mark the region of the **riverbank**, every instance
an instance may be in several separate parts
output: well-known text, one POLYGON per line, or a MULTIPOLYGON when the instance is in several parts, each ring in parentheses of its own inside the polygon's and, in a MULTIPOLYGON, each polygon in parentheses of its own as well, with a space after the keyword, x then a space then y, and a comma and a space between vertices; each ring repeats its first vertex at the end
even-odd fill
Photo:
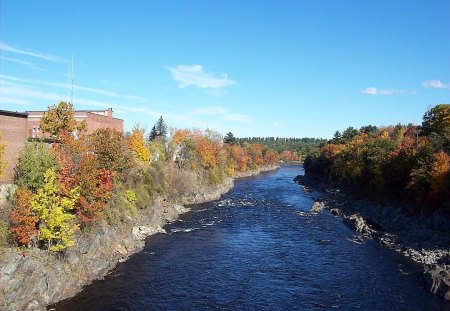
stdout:
POLYGON ((37 249, 22 251, 17 248, 4 249, 0 255, 0 310, 45 310, 45 306, 73 296, 85 286, 95 280, 103 277, 119 263, 125 261, 132 255, 143 249, 146 237, 156 233, 165 233, 163 226, 189 210, 185 205, 214 201, 234 187, 234 179, 258 174, 262 172, 277 169, 279 166, 268 166, 257 170, 243 174, 238 174, 233 178, 228 178, 221 184, 217 186, 204 188, 170 202, 162 197, 155 199, 152 208, 141 210, 133 217, 127 217, 126 221, 116 226, 111 226, 103 221, 89 231, 77 236, 75 246, 69 249, 62 255, 37 249))
POLYGON ((294 179, 315 202, 310 210, 317 212, 324 210, 328 210, 336 216, 342 217, 344 223, 356 231, 355 242, 360 244, 366 238, 373 239, 422 265, 425 284, 429 291, 450 302, 450 222, 442 216, 437 215, 424 219, 414 218, 398 208, 388 205, 383 205, 366 200, 355 198, 349 193, 328 185, 321 184, 300 174, 294 179))

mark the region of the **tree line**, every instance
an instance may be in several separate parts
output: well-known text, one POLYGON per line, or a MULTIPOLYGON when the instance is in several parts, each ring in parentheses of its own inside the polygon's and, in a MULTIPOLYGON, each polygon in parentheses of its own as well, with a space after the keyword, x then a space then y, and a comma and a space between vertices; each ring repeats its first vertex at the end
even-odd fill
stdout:
MULTIPOLYGON (((319 147, 327 143, 327 139, 309 138, 296 138, 274 137, 246 137, 244 138, 235 138, 235 141, 243 145, 250 144, 261 144, 275 151, 280 154, 283 160, 288 161, 301 161, 316 151, 318 147, 319 147)), ((226 141, 228 136, 233 133, 228 133, 225 139, 226 141)))
POLYGON ((450 215, 450 104, 440 104, 430 109, 424 114, 422 125, 401 125, 380 127, 370 126, 363 127, 359 130, 350 127, 341 133, 337 131, 332 139, 316 153, 307 157, 304 164, 306 175, 324 181, 329 181, 342 185, 348 185, 357 190, 370 196, 413 202, 414 213, 430 213, 438 210, 450 215))

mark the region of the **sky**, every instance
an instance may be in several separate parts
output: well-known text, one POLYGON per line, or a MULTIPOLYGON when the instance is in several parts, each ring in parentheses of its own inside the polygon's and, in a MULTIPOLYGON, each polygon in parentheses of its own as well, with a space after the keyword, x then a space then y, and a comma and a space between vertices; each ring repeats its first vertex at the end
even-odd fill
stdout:
POLYGON ((239 0, 90 1, 24 1, 0 0, 0 109, 15 111, 46 110, 48 106, 70 100, 69 70, 73 61, 75 95, 72 100, 76 110, 100 110, 113 107, 115 117, 125 119, 125 129, 129 130, 138 124, 150 130, 161 114, 169 127, 209 129, 225 134, 230 131, 237 137, 259 136, 331 138, 334 132, 351 126, 358 128, 364 125, 420 124, 425 111, 439 103, 450 103, 450 0, 400 0, 396 1, 336 0, 285 1, 239 0))

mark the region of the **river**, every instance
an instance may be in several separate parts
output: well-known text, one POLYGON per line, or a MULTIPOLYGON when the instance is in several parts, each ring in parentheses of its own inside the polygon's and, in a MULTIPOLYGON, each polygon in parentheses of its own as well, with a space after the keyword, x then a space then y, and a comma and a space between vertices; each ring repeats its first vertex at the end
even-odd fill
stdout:
POLYGON ((355 233, 343 224, 340 219, 327 212, 311 213, 309 209, 313 202, 291 179, 302 172, 301 166, 289 166, 253 177, 237 180, 233 189, 218 201, 192 206, 192 211, 184 215, 177 221, 166 226, 167 234, 158 234, 148 238, 145 249, 119 265, 103 280, 96 281, 73 298, 61 302, 51 307, 57 311, 84 310, 448 310, 450 306, 424 289, 418 265, 371 240, 366 239, 360 244, 353 242, 355 233))

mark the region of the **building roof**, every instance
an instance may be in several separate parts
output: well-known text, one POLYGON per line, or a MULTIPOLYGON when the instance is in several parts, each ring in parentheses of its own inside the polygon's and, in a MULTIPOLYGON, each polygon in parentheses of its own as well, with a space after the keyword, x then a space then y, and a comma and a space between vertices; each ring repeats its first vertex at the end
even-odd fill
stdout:
POLYGON ((0 115, 9 116, 13 117, 26 118, 28 117, 28 113, 24 112, 17 112, 2 110, 0 110, 0 115))

